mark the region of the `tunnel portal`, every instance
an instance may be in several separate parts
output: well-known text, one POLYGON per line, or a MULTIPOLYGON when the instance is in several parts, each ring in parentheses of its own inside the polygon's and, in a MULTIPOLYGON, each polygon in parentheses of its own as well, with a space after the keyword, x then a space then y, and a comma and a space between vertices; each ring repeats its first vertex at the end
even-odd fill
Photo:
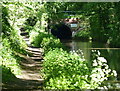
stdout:
POLYGON ((66 25, 62 23, 58 24, 55 24, 51 30, 51 33, 55 36, 60 39, 71 39, 72 37, 72 32, 70 28, 66 25))

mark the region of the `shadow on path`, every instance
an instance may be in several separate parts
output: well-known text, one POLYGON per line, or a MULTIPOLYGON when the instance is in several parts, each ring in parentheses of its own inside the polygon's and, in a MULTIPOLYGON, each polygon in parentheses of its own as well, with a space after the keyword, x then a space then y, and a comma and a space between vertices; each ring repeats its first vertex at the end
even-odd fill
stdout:
POLYGON ((10 90, 14 91, 15 89, 15 91, 22 90, 20 91, 26 90, 24 91, 31 90, 35 90, 42 89, 43 87, 43 83, 44 79, 42 79, 42 77, 40 73, 40 71, 42 68, 42 62, 41 60, 37 61, 33 60, 31 57, 19 54, 16 55, 20 55, 19 56, 24 58, 25 59, 20 62, 21 71, 21 75, 18 75, 12 79, 11 78, 11 82, 3 83, 2 85, 2 89, 5 90, 5 89, 9 91, 10 90))
POLYGON ((24 91, 31 90, 42 89, 43 85, 44 79, 43 79, 41 74, 40 71, 42 68, 42 62, 43 58, 42 57, 42 53, 40 48, 38 48, 31 46, 28 34, 28 32, 21 30, 21 31, 20 35, 22 36, 24 41, 25 41, 28 46, 26 50, 28 52, 32 55, 28 56, 27 56, 17 53, 15 54, 17 55, 23 58, 24 58, 21 62, 20 60, 21 74, 22 75, 17 75, 16 77, 12 77, 14 78, 10 80, 12 81, 6 83, 2 83, 2 89, 7 89, 9 91, 9 89, 13 91, 15 90, 16 91, 20 90, 21 91, 26 90, 24 91))
POLYGON ((13 91, 16 90, 14 91, 22 90, 20 91, 26 90, 24 91, 31 90, 35 90, 42 89, 43 85, 43 81, 34 80, 30 80, 22 79, 14 78, 12 82, 7 82, 9 83, 1 84, 3 85, 2 89, 5 90, 9 90, 7 91, 11 90, 13 91))

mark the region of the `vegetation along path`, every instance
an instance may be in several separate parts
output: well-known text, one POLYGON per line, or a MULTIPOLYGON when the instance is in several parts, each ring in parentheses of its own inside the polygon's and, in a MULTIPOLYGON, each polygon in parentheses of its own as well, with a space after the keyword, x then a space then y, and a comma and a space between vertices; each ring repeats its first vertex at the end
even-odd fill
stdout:
POLYGON ((14 79, 13 82, 8 83, 3 86, 3 89, 15 89, 20 90, 20 89, 24 90, 23 89, 27 90, 32 89, 42 89, 43 81, 43 80, 40 74, 40 71, 42 67, 42 61, 40 60, 44 59, 42 57, 42 53, 39 51, 41 51, 40 48, 36 48, 30 45, 29 40, 28 33, 24 31, 21 31, 21 35, 26 42, 28 46, 28 48, 26 49, 31 55, 32 56, 28 56, 22 55, 17 53, 19 56, 24 58, 26 60, 22 60, 20 63, 22 72, 22 74, 17 76, 18 77, 14 79))

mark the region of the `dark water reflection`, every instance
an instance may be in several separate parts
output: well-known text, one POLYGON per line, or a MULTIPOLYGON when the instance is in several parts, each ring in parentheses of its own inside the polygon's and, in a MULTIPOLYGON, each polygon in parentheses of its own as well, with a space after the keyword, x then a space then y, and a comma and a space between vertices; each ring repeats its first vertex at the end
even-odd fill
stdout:
POLYGON ((81 51, 82 49, 85 59, 90 60, 91 58, 91 56, 92 52, 90 51, 95 50, 99 50, 100 54, 100 56, 104 57, 108 62, 108 64, 111 69, 116 70, 118 75, 117 78, 117 82, 119 82, 119 87, 120 85, 120 48, 109 48, 106 44, 102 43, 94 42, 85 42, 78 40, 67 40, 63 41, 63 45, 64 43, 68 48, 69 46, 70 51, 74 51, 75 49, 75 51, 80 49, 81 51))

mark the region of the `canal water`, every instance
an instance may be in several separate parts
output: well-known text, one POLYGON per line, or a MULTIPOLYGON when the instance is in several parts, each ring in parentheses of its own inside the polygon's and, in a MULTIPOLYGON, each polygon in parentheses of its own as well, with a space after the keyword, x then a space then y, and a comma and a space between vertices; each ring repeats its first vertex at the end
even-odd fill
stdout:
POLYGON ((120 48, 111 48, 107 45, 103 43, 93 42, 89 42, 78 40, 64 40, 63 43, 65 46, 69 47, 69 50, 72 51, 76 51, 81 50, 83 53, 84 57, 86 60, 90 60, 91 58, 92 53, 93 49, 95 51, 99 51, 101 57, 104 57, 107 61, 107 63, 110 69, 115 70, 116 70, 117 74, 117 76, 116 81, 110 81, 110 85, 111 83, 114 87, 111 88, 120 89, 120 48))

